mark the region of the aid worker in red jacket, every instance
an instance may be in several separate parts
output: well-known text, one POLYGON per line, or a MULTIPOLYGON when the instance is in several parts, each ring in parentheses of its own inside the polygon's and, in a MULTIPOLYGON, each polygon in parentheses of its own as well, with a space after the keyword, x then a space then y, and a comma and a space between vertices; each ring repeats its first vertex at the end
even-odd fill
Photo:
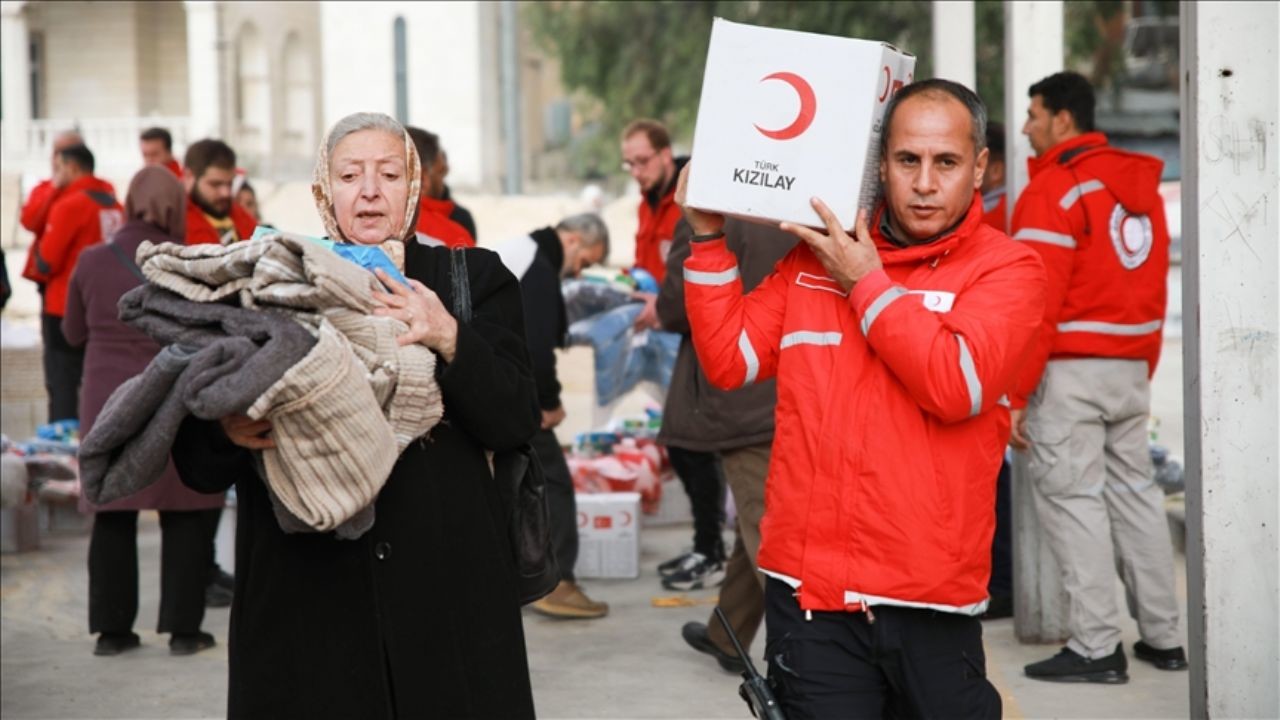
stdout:
POLYGON ((437 135, 417 127, 406 127, 407 131, 415 144, 422 166, 421 184, 416 228, 419 243, 430 245, 440 245, 452 248, 476 247, 476 243, 472 233, 452 218, 457 208, 453 201, 445 198, 447 190, 444 181, 448 167, 437 135))
POLYGON ((166 129, 158 126, 145 129, 139 136, 140 153, 146 166, 161 166, 173 173, 175 177, 181 180, 183 176, 182 168, 173 154, 173 147, 172 134, 166 129))
POLYGON ((79 391, 83 366, 83 350, 71 346, 61 332, 61 321, 65 311, 67 291, 74 268, 81 252, 111 236, 124 222, 123 210, 115 197, 112 185, 94 176, 95 158, 86 146, 78 144, 60 150, 55 156, 53 183, 57 195, 49 207, 44 227, 31 251, 31 266, 25 276, 43 285, 42 330, 45 382, 49 400, 48 420, 78 419, 79 391))
MULTIPOLYGON (((661 287, 666 274, 666 261, 681 213, 674 199, 678 175, 688 159, 674 157, 668 128, 656 120, 639 119, 629 123, 623 132, 621 150, 624 168, 639 185, 642 195, 638 208, 638 226, 636 236, 634 266, 650 273, 661 287)), ((656 312, 656 293, 637 293, 636 297, 645 301, 645 307, 636 322, 637 327, 658 329, 660 325, 656 312)))
POLYGON ((236 176, 236 154, 232 148, 220 140, 204 139, 192 144, 186 151, 182 179, 188 194, 186 221, 186 245, 217 243, 226 244, 249 239, 258 225, 254 216, 234 202, 233 187, 236 176))
POLYGON ((83 144, 83 140, 79 133, 73 130, 60 133, 53 139, 51 161, 51 173, 49 178, 39 182, 29 193, 20 213, 21 226, 33 234, 33 241, 28 251, 22 276, 37 283, 40 293, 44 292, 45 282, 35 268, 35 254, 48 219, 48 215, 54 201, 60 196, 63 189, 54 182, 58 171, 59 153, 70 147, 83 144))
POLYGON ((1155 158, 1110 147, 1104 134, 1094 131, 1094 92, 1086 78, 1074 73, 1058 73, 1030 86, 1031 106, 1023 129, 1037 155, 1030 162, 1030 182, 1017 201, 1012 221, 1013 237, 1042 256, 1049 278, 1042 332, 1012 396, 1015 423, 1013 445, 1029 452, 1029 473, 1039 520, 1061 567, 1072 610, 1069 616, 1070 641, 1056 657, 1026 666, 1026 675, 1043 680, 1124 683, 1128 679, 1115 586, 1117 566, 1128 593, 1142 640, 1133 645, 1136 657, 1168 671, 1187 667, 1179 633, 1172 546, 1165 517, 1162 490, 1154 484, 1148 441, 1150 382, 1161 351, 1170 240, 1158 187, 1163 163, 1155 158))
POLYGON ((686 208, 698 240, 684 266, 687 308, 698 357, 711 383, 726 390, 776 376, 778 403, 758 566, 765 573, 768 669, 787 717, 930 717, 1000 718, 1001 697, 985 677, 980 615, 987 606, 996 475, 1010 427, 1006 398, 1043 316, 1044 270, 1035 253, 982 222, 981 184, 985 167, 985 107, 972 91, 943 79, 908 84, 891 99, 884 121, 881 171, 885 200, 869 217, 861 213, 852 238, 818 198, 812 204, 826 223, 825 232, 783 224, 803 240, 758 287, 744 297, 737 264, 722 238, 723 217, 686 208))

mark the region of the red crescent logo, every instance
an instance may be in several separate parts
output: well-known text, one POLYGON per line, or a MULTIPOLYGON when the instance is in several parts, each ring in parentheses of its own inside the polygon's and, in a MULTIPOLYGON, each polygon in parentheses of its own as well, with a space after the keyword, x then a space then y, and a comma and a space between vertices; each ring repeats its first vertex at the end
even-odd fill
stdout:
POLYGON ((816 114, 816 98, 813 90, 809 83, 797 74, 789 72, 777 72, 763 77, 760 82, 771 80, 779 80, 787 83, 796 91, 800 104, 799 113, 791 124, 781 129, 771 130, 755 125, 756 129, 765 136, 775 140, 787 140, 795 138, 806 131, 813 121, 816 114))

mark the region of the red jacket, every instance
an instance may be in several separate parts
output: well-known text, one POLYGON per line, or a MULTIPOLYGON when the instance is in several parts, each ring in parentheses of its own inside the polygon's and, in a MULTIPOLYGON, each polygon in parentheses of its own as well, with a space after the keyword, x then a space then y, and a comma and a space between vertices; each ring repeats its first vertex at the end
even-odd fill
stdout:
POLYGON ((162 166, 169 170, 180 180, 183 178, 183 169, 177 160, 172 158, 162 166))
POLYGON ((123 209, 115 198, 113 187, 108 183, 90 174, 69 184, 58 193, 48 210, 46 223, 36 243, 31 246, 30 261, 38 282, 46 283, 43 301, 45 314, 61 317, 65 311, 67 290, 77 259, 83 250, 108 238, 125 223, 123 209))
POLYGON ((797 246, 755 290, 743 297, 736 261, 722 240, 696 244, 684 266, 687 308, 698 357, 711 383, 725 390, 776 376, 778 401, 758 564, 763 571, 797 586, 801 609, 837 611, 856 609, 865 603, 928 607, 975 616, 985 608, 994 522, 995 481, 1009 433, 1009 413, 1002 403, 1033 340, 1043 309, 1044 271, 1035 253, 981 223, 982 204, 976 192, 967 216, 952 233, 928 245, 899 248, 880 236, 878 210, 874 236, 885 269, 868 274, 846 295, 804 243, 797 246))
MULTIPOLYGON (((47 222, 50 210, 54 201, 60 197, 63 191, 55 186, 52 180, 43 180, 35 186, 21 210, 20 221, 23 227, 35 235, 27 255, 22 276, 39 284, 43 287, 48 280, 36 267, 36 253, 47 222)), ((114 188, 103 180, 109 192, 114 196, 114 188)))
MULTIPOLYGON (((642 198, 638 211, 638 224, 635 247, 635 266, 644 269, 654 276, 660 287, 663 283, 666 273, 666 261, 675 233, 675 228, 681 217, 681 210, 674 200, 676 182, 673 178, 669 186, 655 201, 649 194, 642 198)), ((682 164, 678 163, 677 174, 682 164)))
POLYGON ((475 247, 475 240, 463 226, 449 218, 450 214, 454 211, 455 205, 453 201, 436 199, 423 195, 420 199, 416 230, 439 241, 448 247, 475 247))
POLYGON ((1159 358, 1166 305, 1169 238, 1162 199, 1158 189, 1163 163, 1156 158, 1109 147, 1105 135, 1094 132, 1063 142, 1029 163, 1031 180, 1016 203, 1012 224, 1014 240, 1024 241, 1041 254, 1049 278, 1042 332, 1011 398, 1015 408, 1022 408, 1039 383, 1045 364, 1049 358, 1094 357, 1144 359, 1153 374, 1159 358))
MULTIPOLYGON (((188 196, 186 215, 186 245, 207 244, 220 244, 222 241, 213 225, 210 224, 203 211, 188 196)), ((258 222, 249 212, 233 202, 230 215, 237 235, 236 241, 249 240, 257 226, 258 222)))

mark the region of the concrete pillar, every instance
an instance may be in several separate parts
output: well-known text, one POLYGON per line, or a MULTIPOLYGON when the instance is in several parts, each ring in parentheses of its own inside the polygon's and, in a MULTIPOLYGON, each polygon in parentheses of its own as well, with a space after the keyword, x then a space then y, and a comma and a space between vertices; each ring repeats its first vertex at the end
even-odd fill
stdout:
MULTIPOLYGON (((1020 191, 1028 181, 1027 162, 1033 151, 1020 131, 1029 103, 1027 89, 1035 82, 1064 68, 1063 3, 1059 1, 1011 2, 1004 2, 1006 157, 1008 207, 1011 214, 1020 191)), ((1022 642, 1058 642, 1067 639, 1067 603, 1061 580, 1059 567, 1042 535, 1025 473, 1026 453, 1014 453, 1012 492, 1013 512, 1015 632, 1022 642)))
POLYGON ((1188 619, 1191 717, 1199 718, 1280 718, 1280 572, 1277 436, 1278 332, 1280 197, 1280 6, 1272 2, 1181 3, 1183 312, 1184 393, 1187 500, 1188 619))
POLYGON ((503 116, 503 143, 505 150, 504 193, 509 195, 520 194, 522 190, 523 172, 522 161, 523 157, 522 144, 523 134, 521 120, 521 100, 518 14, 516 4, 513 0, 504 0, 500 3, 501 45, 501 81, 503 116))
POLYGON ((973 0, 934 0, 932 31, 933 77, 952 80, 976 91, 975 9, 973 0))
POLYGON ((4 141, 5 146, 25 155, 30 149, 26 147, 28 126, 32 115, 27 21, 24 10, 25 2, 5 1, 0 4, 0 66, 3 70, 2 90, 4 141))
POLYGON ((208 137, 219 138, 224 136, 225 130, 223 120, 225 112, 223 66, 221 59, 219 21, 217 3, 207 0, 186 0, 189 105, 190 127, 188 136, 192 142, 208 137))

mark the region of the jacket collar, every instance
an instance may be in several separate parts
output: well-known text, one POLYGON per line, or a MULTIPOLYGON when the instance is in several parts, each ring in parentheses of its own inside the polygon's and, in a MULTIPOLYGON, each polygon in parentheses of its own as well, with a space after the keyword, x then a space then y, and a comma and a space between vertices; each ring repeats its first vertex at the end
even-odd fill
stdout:
POLYGON ((886 220, 887 204, 882 202, 877 209, 870 230, 873 239, 879 251, 882 263, 886 265, 910 263, 938 259, 948 254, 972 234, 981 224, 983 213, 982 195, 975 190, 968 211, 958 224, 938 237, 924 243, 900 247, 884 235, 882 227, 886 220))
POLYGON ((443 199, 437 199, 423 194, 420 199, 420 207, 423 211, 448 216, 452 213, 455 205, 451 200, 443 199))
POLYGON ((1092 148, 1106 146, 1108 141, 1105 134, 1097 131, 1083 134, 1062 142, 1052 147, 1042 156, 1033 157, 1028 159, 1028 165, 1029 177, 1034 177, 1046 168, 1062 163, 1064 164, 1083 152, 1092 148))
POLYGON ((548 226, 530 233, 530 237, 537 246, 537 252, 545 258, 559 276, 564 264, 564 250, 557 232, 553 227, 548 226))
POLYGON ((104 181, 91 174, 87 174, 70 183, 62 189, 64 193, 72 193, 80 191, 98 191, 109 192, 109 188, 104 181))

